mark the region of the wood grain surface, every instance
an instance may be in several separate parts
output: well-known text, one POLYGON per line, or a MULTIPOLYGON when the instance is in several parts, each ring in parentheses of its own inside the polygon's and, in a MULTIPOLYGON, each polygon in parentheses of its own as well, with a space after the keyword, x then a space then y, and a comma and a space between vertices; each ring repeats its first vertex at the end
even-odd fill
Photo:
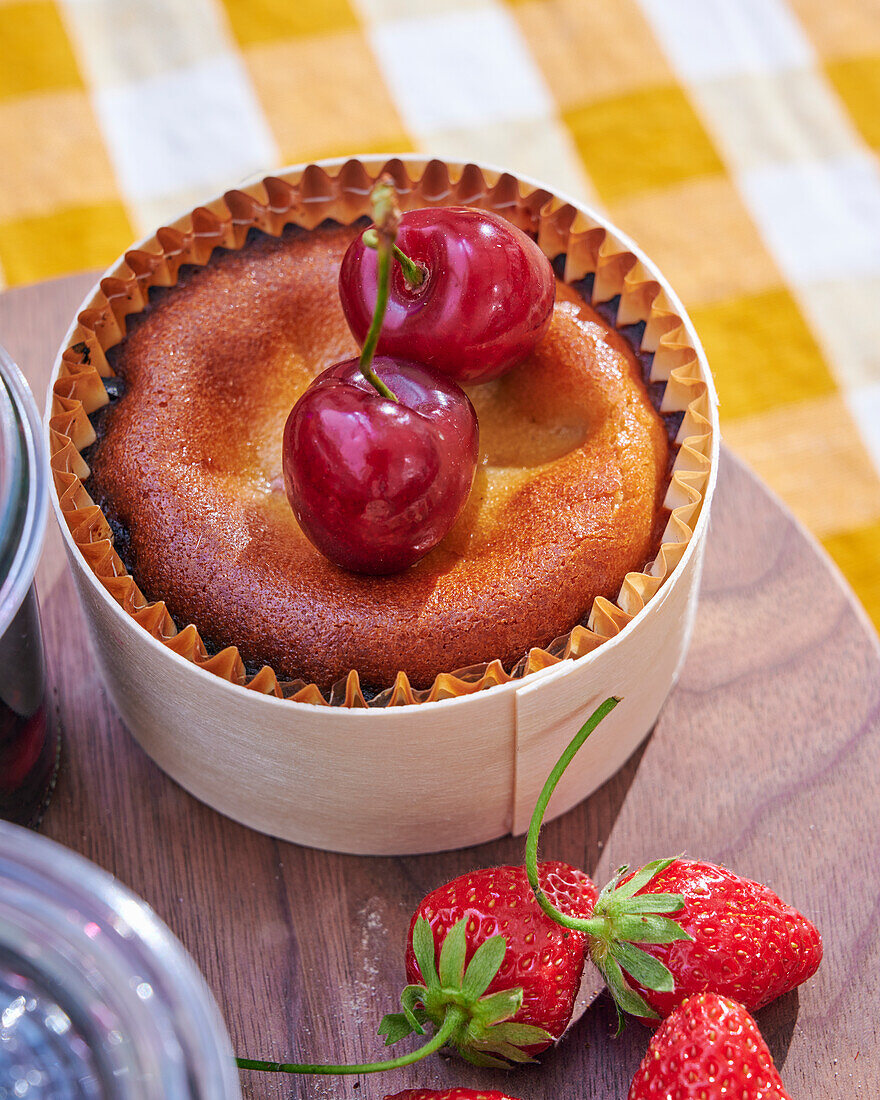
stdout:
MULTIPOLYGON (((793 1098, 873 1096, 880 1082, 878 975, 880 968, 880 650, 874 631, 829 560, 747 470, 725 453, 714 510, 696 631, 683 673, 650 738, 611 782, 543 832, 542 854, 573 862, 603 882, 616 865, 681 852, 718 861, 767 883, 811 917, 823 933, 826 959, 813 981, 759 1013, 758 1020, 793 1098)), ((238 1054, 277 1059, 361 1061, 384 1056, 375 1032, 383 1012, 395 1010, 403 976, 403 942, 410 914, 425 892, 470 868, 522 860, 522 841, 514 837, 468 850, 397 859, 337 856, 278 842, 236 825, 201 805, 164 776, 131 740, 103 693, 52 517, 38 579, 55 705, 66 743, 62 774, 42 831, 109 869, 151 904, 192 953, 218 999, 238 1054)), ((464 1084, 498 1087, 524 1099, 624 1098, 649 1036, 638 1024, 614 1040, 611 1005, 602 995, 539 1066, 501 1074, 442 1057, 374 1078, 302 1079, 242 1074, 246 1098, 382 1096, 406 1087, 464 1084)), ((0 295, 0 338, 29 378, 41 404, 56 346, 93 277, 81 276, 0 295)))

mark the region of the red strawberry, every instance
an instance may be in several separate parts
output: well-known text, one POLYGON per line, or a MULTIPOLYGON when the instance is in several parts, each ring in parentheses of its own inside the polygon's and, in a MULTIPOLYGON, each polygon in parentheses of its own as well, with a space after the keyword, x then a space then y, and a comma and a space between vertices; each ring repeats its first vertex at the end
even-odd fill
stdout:
POLYGON ((654 1035, 629 1091, 628 1100, 659 1100, 673 1097, 680 1100, 790 1100, 755 1021, 741 1004, 713 993, 703 993, 686 999, 662 1024, 654 1035))
MULTIPOLYGON (((510 1062, 526 1062, 557 1039, 570 1021, 585 960, 586 936, 560 927, 541 913, 523 867, 500 867, 466 874, 426 896, 411 920, 406 962, 410 983, 401 994, 402 1012, 384 1016, 379 1031, 390 1045, 413 1032, 424 1035, 429 1023, 435 1032, 424 1046, 393 1059, 359 1065, 287 1063, 237 1058, 239 1068, 269 1072, 335 1075, 379 1072, 411 1064, 449 1045, 474 1064, 506 1068, 510 1062)), ((588 876, 564 863, 548 861, 535 870, 545 891, 571 917, 589 917, 596 898, 596 888, 588 876)), ((502 1094, 452 1090, 463 1100, 472 1095, 494 1098, 502 1094)))
MULTIPOLYGON (((432 892, 422 901, 412 919, 406 958, 408 985, 403 997, 404 1013, 413 1009, 420 1025, 428 1021, 440 1028, 452 1005, 463 1006, 467 1016, 449 1042, 468 1060, 480 1065, 501 1065, 498 1056, 517 1062, 527 1061, 558 1038, 570 1021, 584 966, 586 937, 561 928, 542 913, 536 902, 523 867, 504 866, 468 873, 432 892)), ((589 877, 566 864, 554 861, 541 864, 539 874, 544 891, 570 916, 589 917, 597 894, 589 877)), ((383 1020, 383 1030, 393 1042, 411 1028, 399 1015, 383 1020)))
POLYGON ((690 994, 709 991, 734 998, 753 1011, 801 984, 817 970, 822 957, 821 939, 815 926, 768 888, 710 863, 683 859, 657 861, 628 876, 623 868, 600 896, 593 914, 590 955, 604 975, 619 1008, 642 1018, 664 1018, 690 994), (675 921, 660 914, 675 913, 675 921))
POLYGON ((709 863, 680 859, 658 860, 629 875, 624 866, 600 894, 591 917, 585 920, 563 913, 543 889, 537 873, 537 851, 541 825, 549 800, 562 775, 591 733, 620 700, 611 697, 600 705, 571 741, 554 766, 538 798, 529 827, 525 851, 526 870, 541 911, 563 926, 588 935, 590 956, 604 976, 618 1008, 650 1022, 667 1015, 690 994, 707 991, 735 997, 754 1010, 805 981, 817 970, 822 958, 821 938, 814 925, 767 887, 709 863))
POLYGON ((419 1089, 410 1089, 386 1096, 383 1100, 516 1100, 497 1090, 480 1090, 462 1087, 453 1087, 443 1090, 419 1089))

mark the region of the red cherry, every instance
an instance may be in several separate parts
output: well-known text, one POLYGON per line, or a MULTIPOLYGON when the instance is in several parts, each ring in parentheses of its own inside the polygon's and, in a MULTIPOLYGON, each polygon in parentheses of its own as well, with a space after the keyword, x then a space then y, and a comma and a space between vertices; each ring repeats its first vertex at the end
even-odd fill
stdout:
POLYGON ((317 549, 341 568, 377 576, 403 570, 428 553, 452 528, 470 493, 478 455, 477 418, 469 399, 456 383, 435 369, 397 359, 380 357, 373 360, 373 367, 398 400, 383 397, 365 377, 357 358, 337 364, 320 374, 302 395, 289 415, 284 432, 282 458, 287 496, 302 530, 317 549))
MULTIPOLYGON (((399 356, 437 367, 461 384, 484 383, 504 373, 527 356, 549 326, 555 295, 555 278, 549 261, 530 237, 498 215, 471 207, 417 209, 401 216, 396 245, 425 275, 419 286, 409 285, 400 262, 393 263, 389 301, 377 349, 381 354, 399 356)), ((370 324, 377 297, 378 263, 376 252, 365 244, 362 233, 348 248, 340 268, 339 291, 343 309, 355 339, 362 344, 370 324)))

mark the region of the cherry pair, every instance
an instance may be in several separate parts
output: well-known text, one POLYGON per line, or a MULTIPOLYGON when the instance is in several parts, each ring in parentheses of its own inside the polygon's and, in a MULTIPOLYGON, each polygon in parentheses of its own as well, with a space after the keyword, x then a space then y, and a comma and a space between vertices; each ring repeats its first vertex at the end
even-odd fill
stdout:
POLYGON ((555 280, 549 261, 530 237, 497 215, 472 208, 421 209, 399 216, 393 182, 383 177, 371 195, 375 225, 354 240, 343 259, 339 279, 340 299, 351 330, 363 348, 360 358, 336 364, 318 376, 293 407, 284 431, 283 468, 287 495, 300 526, 313 544, 334 563, 352 571, 378 575, 402 571, 428 553, 451 530, 469 495, 480 449, 476 413, 461 385, 490 382, 523 360, 548 328, 555 296, 555 280))

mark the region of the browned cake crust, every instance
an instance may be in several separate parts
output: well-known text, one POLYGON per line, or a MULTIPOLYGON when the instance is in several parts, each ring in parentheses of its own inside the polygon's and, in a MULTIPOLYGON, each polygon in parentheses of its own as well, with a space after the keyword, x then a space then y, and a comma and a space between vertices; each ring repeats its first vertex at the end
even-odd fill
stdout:
POLYGON ((282 490, 280 445, 285 420, 298 395, 320 370, 357 352, 340 308, 336 287, 339 262, 355 230, 333 227, 256 239, 239 252, 216 253, 207 267, 190 270, 130 324, 113 362, 126 391, 105 416, 92 454, 90 490, 120 531, 119 548, 149 598, 164 599, 178 624, 193 623, 210 644, 237 644, 245 660, 327 688, 354 667, 366 683, 385 688, 404 669, 415 687, 428 687, 438 673, 500 658, 508 669, 533 646, 547 645, 586 616, 597 594, 614 600, 627 571, 642 569, 655 551, 668 467, 667 431, 647 396, 634 355, 625 340, 599 318, 572 289, 560 283, 551 330, 528 360, 502 379, 469 390, 480 420, 482 458, 470 500, 456 527, 432 553, 405 573, 377 579, 343 572, 318 553, 301 533, 282 490))

